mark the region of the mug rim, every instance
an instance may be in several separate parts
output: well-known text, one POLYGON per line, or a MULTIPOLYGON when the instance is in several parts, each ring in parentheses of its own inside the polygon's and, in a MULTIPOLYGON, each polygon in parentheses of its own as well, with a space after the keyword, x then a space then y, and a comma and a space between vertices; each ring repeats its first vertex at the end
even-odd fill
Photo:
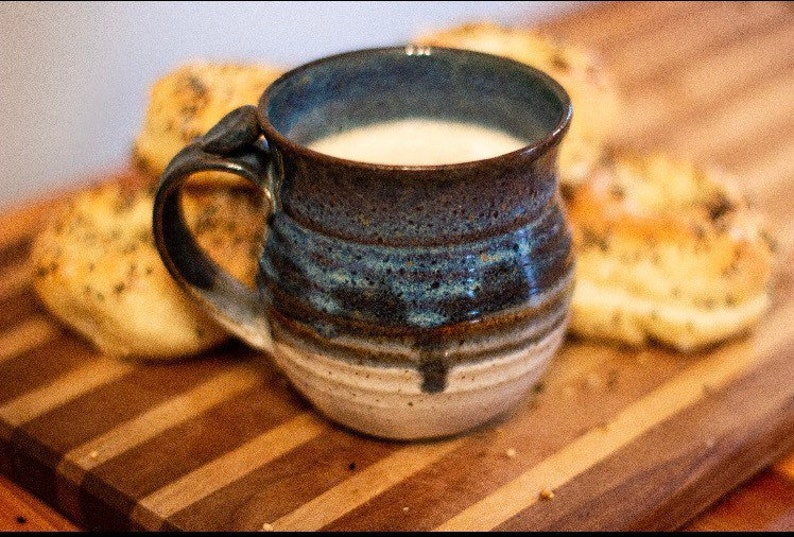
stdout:
POLYGON ((532 66, 507 57, 468 49, 407 44, 405 45, 357 49, 327 56, 307 62, 284 73, 268 85, 260 96, 257 107, 257 118, 269 145, 274 141, 277 145, 285 146, 299 155, 343 166, 390 171, 410 172, 451 171, 468 169, 490 164, 520 156, 528 156, 535 153, 544 154, 549 147, 559 143, 570 125, 573 112, 570 96, 560 83, 545 72, 532 66), (515 68, 530 72, 545 83, 559 101, 563 109, 560 119, 554 127, 542 137, 513 151, 482 159, 433 165, 413 165, 380 163, 348 159, 334 156, 314 150, 285 136, 270 123, 265 110, 273 88, 286 79, 292 78, 323 64, 347 58, 366 57, 382 55, 428 56, 436 53, 454 55, 487 57, 489 61, 495 61, 510 64, 515 68))

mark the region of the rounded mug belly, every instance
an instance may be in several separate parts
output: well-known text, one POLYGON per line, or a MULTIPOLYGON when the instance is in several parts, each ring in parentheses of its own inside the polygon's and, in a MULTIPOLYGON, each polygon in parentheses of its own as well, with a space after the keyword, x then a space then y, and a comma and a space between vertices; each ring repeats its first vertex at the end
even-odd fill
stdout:
POLYGON ((261 282, 276 345, 274 359, 299 390, 331 419, 360 431, 382 437, 406 439, 446 436, 471 429, 512 409, 539 380, 564 337, 573 282, 573 261, 569 231, 556 198, 537 218, 511 231, 443 246, 389 246, 357 242, 308 229, 282 212, 271 218, 268 241, 261 262, 261 282))

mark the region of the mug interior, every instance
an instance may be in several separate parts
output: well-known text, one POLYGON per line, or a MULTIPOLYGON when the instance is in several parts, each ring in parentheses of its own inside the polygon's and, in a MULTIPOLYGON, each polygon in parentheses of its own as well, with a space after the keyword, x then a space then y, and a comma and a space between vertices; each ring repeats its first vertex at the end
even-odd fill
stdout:
POLYGON ((294 143, 305 146, 333 134, 386 121, 416 118, 472 123, 499 130, 525 141, 527 146, 546 140, 562 131, 570 117, 570 101, 562 87, 543 72, 509 59, 477 52, 435 47, 419 48, 410 46, 355 51, 312 62, 287 73, 270 86, 260 100, 260 112, 278 133, 294 143))

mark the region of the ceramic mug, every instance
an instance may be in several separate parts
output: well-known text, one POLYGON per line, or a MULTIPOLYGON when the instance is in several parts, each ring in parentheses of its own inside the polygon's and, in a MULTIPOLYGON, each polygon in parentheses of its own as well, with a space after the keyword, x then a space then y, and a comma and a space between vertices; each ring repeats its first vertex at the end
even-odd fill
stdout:
MULTIPOLYGON (((540 379, 564 337, 573 285, 574 260, 570 234, 558 194, 557 153, 573 112, 565 90, 545 73, 509 59, 470 51, 409 46, 355 51, 317 60, 286 73, 264 91, 257 107, 245 106, 232 111, 205 135, 177 154, 162 175, 154 209, 154 236, 163 260, 176 281, 226 328, 256 348, 267 351, 298 390, 330 419, 365 434, 395 439, 415 439, 448 436, 473 429, 513 410, 540 379), (232 172, 255 184, 271 202, 266 221, 268 227, 255 288, 247 287, 228 275, 198 247, 180 213, 178 193, 192 174, 210 170, 232 172), (320 140, 356 129, 373 127, 408 118, 478 126, 509 134, 522 141, 518 149, 481 159, 435 165, 370 162, 332 156, 307 147, 320 140)), ((458 143, 450 130, 448 144, 458 143)))

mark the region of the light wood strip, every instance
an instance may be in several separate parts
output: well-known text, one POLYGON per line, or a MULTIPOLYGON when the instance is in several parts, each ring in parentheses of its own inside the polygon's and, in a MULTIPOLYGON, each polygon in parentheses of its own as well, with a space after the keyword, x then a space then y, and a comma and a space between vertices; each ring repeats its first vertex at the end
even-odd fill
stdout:
POLYGON ((769 31, 747 39, 739 39, 727 47, 719 49, 708 55, 698 55, 672 75, 668 73, 637 91, 624 87, 620 88, 625 96, 624 116, 631 121, 624 121, 621 127, 622 139, 630 139, 643 135, 647 137, 657 130, 668 128, 673 124, 689 121, 692 115, 722 107, 726 101, 733 100, 738 93, 743 93, 756 82, 758 78, 772 76, 791 63, 791 53, 794 49, 794 34, 789 25, 777 25, 769 31), (730 76, 714 76, 715 72, 730 72, 730 76))
POLYGON ((49 319, 43 316, 37 316, 28 319, 20 325, 16 326, 12 329, 0 334, 0 363, 18 356, 51 340, 60 332, 54 323, 49 319))
POLYGON ((703 3, 689 2, 671 2, 655 1, 653 2, 628 2, 598 3, 560 18, 546 22, 541 25, 542 29, 552 35, 558 36, 568 41, 592 48, 606 49, 630 41, 647 32, 657 32, 671 21, 675 21, 709 7, 703 3))
POLYGON ((312 413, 303 413, 289 421, 272 429, 239 447, 208 463, 143 498, 135 507, 130 518, 145 529, 154 530, 161 528, 166 518, 234 482, 260 467, 316 437, 328 427, 312 413))
MULTIPOLYGON (((0 421, 9 427, 17 427, 100 386, 111 382, 123 376, 133 370, 133 366, 112 358, 100 358, 81 368, 72 371, 56 379, 52 383, 13 399, 0 407, 0 421)), ((5 431, 4 427, 0 432, 0 437, 5 431)))
MULTIPOLYGON (((490 530, 539 501, 541 491, 559 488, 572 479, 606 458, 653 427, 700 400, 707 391, 719 388, 770 357, 769 351, 779 344, 778 338, 787 336, 781 331, 765 330, 768 337, 752 349, 731 354, 731 360, 726 359, 727 351, 717 352, 697 363, 636 402, 628 406, 606 425, 591 430, 541 462, 436 528, 442 531, 485 531, 490 530)), ((776 325, 787 323, 794 317, 794 304, 788 304, 786 309, 776 316, 776 325)))
POLYGON ((752 159, 747 159, 735 166, 729 168, 730 172, 741 182, 742 188, 753 201, 767 212, 777 206, 783 205, 785 211, 790 205, 788 197, 794 186, 794 141, 777 144, 769 153, 763 153, 752 159))
POLYGON ((706 55, 698 55, 676 71, 674 78, 676 82, 686 89, 686 93, 698 99, 703 99, 714 96, 716 92, 728 84, 733 85, 752 82, 753 78, 776 66, 791 65, 791 53, 794 49, 794 37, 789 24, 780 24, 774 18, 770 24, 766 24, 755 33, 735 40, 726 46, 720 47, 706 55), (715 77, 715 72, 729 73, 730 76, 715 77))
POLYGON ((732 157, 726 156, 721 159, 725 166, 743 180, 742 189, 759 197, 763 195, 781 196, 780 188, 790 187, 790 182, 794 177, 794 116, 792 122, 790 128, 792 135, 776 137, 782 132, 772 133, 766 139, 768 143, 761 143, 758 151, 753 153, 750 159, 746 153, 739 153, 732 157))
POLYGON ((682 60, 688 61, 689 57, 698 53, 710 44, 719 40, 722 36, 739 33, 748 28, 763 22, 774 20, 786 14, 786 7, 781 4, 757 2, 742 5, 732 2, 721 2, 715 4, 713 8, 699 10, 687 16, 678 18, 675 23, 660 27, 657 32, 648 33, 632 40, 631 46, 615 47, 608 56, 611 69, 624 86, 637 85, 650 76, 655 76, 670 64, 682 60))
POLYGON ((787 69, 772 77, 766 79, 731 102, 723 103, 712 115, 690 117, 687 121, 673 124, 668 123, 658 129, 625 139, 622 132, 617 134, 623 143, 647 147, 660 146, 678 155, 700 160, 732 149, 739 150, 746 140, 776 132, 773 125, 777 120, 786 122, 794 110, 794 101, 791 97, 790 88, 794 87, 794 69, 787 69))
MULTIPOLYGON (((713 23, 725 28, 725 32, 720 32, 709 37, 698 32, 685 33, 683 42, 674 43, 666 35, 659 43, 659 48, 668 50, 670 45, 679 50, 678 54, 671 52, 667 60, 661 61, 658 56, 654 59, 662 63, 655 68, 644 73, 637 72, 635 77, 620 80, 629 91, 644 91, 657 82, 664 82, 672 74, 677 78, 685 78, 688 71, 701 68, 706 64, 713 65, 712 75, 717 72, 734 74, 742 69, 741 63, 743 55, 740 51, 744 46, 754 50, 756 43, 764 33, 775 34, 775 30, 790 28, 791 16, 782 5, 770 5, 739 8, 728 3, 723 7, 719 7, 709 16, 713 23)), ((756 60, 767 61, 761 56, 787 56, 785 49, 778 49, 782 45, 786 45, 784 40, 773 44, 773 48, 759 51, 756 60)), ((693 26, 698 26, 699 22, 693 16, 689 22, 693 26)), ((722 76, 711 76, 711 82, 726 78, 722 76)), ((681 27, 680 20, 675 26, 681 27)))
MULTIPOLYGON (((270 524, 274 529, 282 531, 314 531, 318 530, 422 470, 433 464, 459 447, 464 439, 435 444, 411 446, 396 452, 359 472, 353 477, 330 489, 294 511, 276 520, 270 524)), ((586 345, 565 348, 566 356, 557 359, 565 359, 567 366, 554 368, 550 375, 544 379, 548 392, 559 390, 573 379, 584 375, 604 362, 615 356, 616 350, 599 348, 597 353, 586 345)))
POLYGON ((464 438, 444 442, 406 447, 381 460, 327 491, 290 513, 273 522, 272 527, 277 531, 316 531, 375 497, 391 487, 400 483, 419 471, 429 466, 462 445, 464 438))
POLYGON ((0 300, 3 300, 20 291, 31 282, 31 266, 27 259, 4 270, 0 277, 0 300))
POLYGON ((741 151, 747 143, 760 137, 777 136, 780 131, 779 126, 792 124, 790 120, 794 111, 794 63, 790 63, 788 68, 782 71, 782 76, 769 77, 762 85, 753 88, 745 95, 721 108, 719 113, 706 120, 692 125, 694 129, 688 133, 686 128, 679 131, 683 136, 673 136, 673 147, 680 148, 695 158, 702 159, 716 156, 720 153, 741 151), (714 141, 719 134, 719 142, 714 141))
POLYGON ((87 472, 109 460, 153 438, 168 429, 192 419, 215 406, 256 385, 262 377, 250 368, 236 368, 217 375, 208 381, 180 394, 136 417, 118 425, 105 433, 67 452, 56 470, 76 484, 80 484, 87 472))
POLYGON ((791 453, 776 464, 775 464, 774 468, 781 473, 790 479, 794 481, 794 452, 791 453))

